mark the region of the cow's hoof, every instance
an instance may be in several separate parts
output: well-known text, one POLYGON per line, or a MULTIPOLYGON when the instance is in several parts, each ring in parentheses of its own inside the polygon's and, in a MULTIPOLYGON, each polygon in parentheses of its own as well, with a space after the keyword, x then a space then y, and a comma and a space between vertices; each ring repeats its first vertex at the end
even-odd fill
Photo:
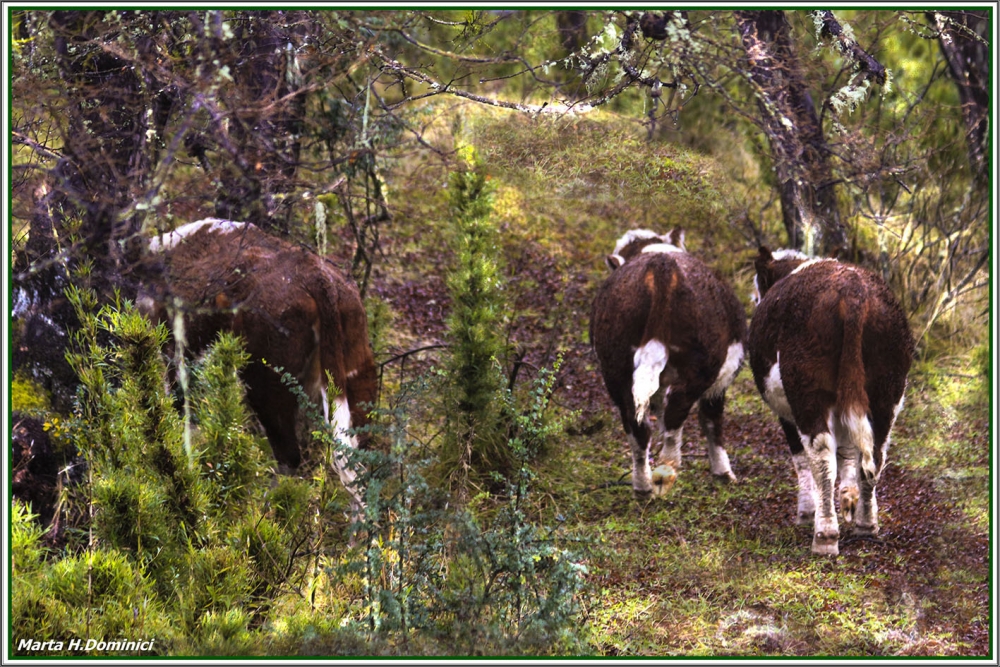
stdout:
POLYGON ((839 555, 839 548, 838 544, 839 538, 839 533, 830 533, 816 532, 814 536, 811 549, 813 554, 828 556, 835 556, 839 555))
POLYGON ((879 526, 877 523, 869 526, 859 524, 855 524, 852 531, 853 534, 861 536, 876 536, 879 532, 879 526))
POLYGON ((714 474, 713 472, 713 477, 716 481, 727 484, 733 483, 737 483, 738 481, 737 477, 730 471, 719 474, 714 474))
POLYGON ((652 498, 653 492, 651 489, 646 490, 642 490, 633 488, 633 496, 636 501, 642 503, 646 503, 652 498))

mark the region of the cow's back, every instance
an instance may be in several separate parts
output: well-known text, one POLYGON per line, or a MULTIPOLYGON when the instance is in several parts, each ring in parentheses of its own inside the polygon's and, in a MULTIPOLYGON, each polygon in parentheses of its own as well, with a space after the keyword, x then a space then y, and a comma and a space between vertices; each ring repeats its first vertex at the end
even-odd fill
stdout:
POLYGON ((594 302, 591 317, 591 339, 598 357, 607 387, 615 400, 631 388, 634 351, 653 339, 660 341, 671 354, 671 366, 682 376, 689 374, 714 378, 727 357, 729 346, 744 339, 746 328, 742 305, 729 286, 698 259, 686 253, 649 252, 638 256, 613 272, 600 288, 594 302))

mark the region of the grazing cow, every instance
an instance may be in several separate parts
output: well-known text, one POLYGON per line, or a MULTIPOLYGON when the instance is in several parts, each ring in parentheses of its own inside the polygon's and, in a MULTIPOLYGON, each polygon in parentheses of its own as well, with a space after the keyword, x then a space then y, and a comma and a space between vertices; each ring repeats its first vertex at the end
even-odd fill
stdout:
MULTIPOLYGON (((322 408, 325 420, 333 425, 335 433, 357 448, 356 437, 343 437, 348 428, 362 426, 368 422, 365 406, 376 399, 377 376, 368 336, 366 314, 358 292, 330 263, 310 251, 267 234, 251 224, 211 218, 188 224, 151 240, 147 260, 152 260, 159 276, 144 283, 137 305, 155 322, 165 322, 171 327, 171 311, 182 314, 185 348, 196 355, 210 345, 222 330, 242 336, 251 359, 243 374, 247 399, 264 429, 281 472, 295 471, 302 459, 296 432, 298 401, 273 368, 278 366, 295 377, 309 398, 322 408), (327 394, 328 378, 338 389, 332 416, 327 394)), ((356 511, 361 505, 359 494, 351 487, 355 477, 341 456, 334 464, 341 479, 352 496, 352 506, 356 511)))
POLYGON ((699 407, 699 423, 706 438, 711 473, 723 479, 735 480, 723 442, 722 419, 726 391, 741 367, 747 323, 743 307, 731 289, 701 261, 684 251, 683 232, 676 230, 666 237, 647 230, 632 230, 621 236, 607 262, 612 272, 598 291, 592 308, 590 334, 607 390, 618 408, 632 451, 632 488, 638 500, 665 494, 673 480, 673 469, 681 464, 682 427, 696 401, 699 407), (654 429, 662 441, 657 470, 651 470, 649 458, 654 429))
POLYGON ((905 314, 887 285, 872 272, 831 259, 811 259, 795 251, 771 251, 761 246, 755 265, 759 302, 751 322, 748 339, 750 363, 757 388, 780 421, 790 447, 798 481, 798 524, 814 523, 812 553, 838 555, 839 526, 835 511, 834 484, 840 468, 839 505, 845 523, 853 519, 855 534, 874 535, 879 531, 875 485, 885 464, 890 431, 901 407, 915 345, 905 314))

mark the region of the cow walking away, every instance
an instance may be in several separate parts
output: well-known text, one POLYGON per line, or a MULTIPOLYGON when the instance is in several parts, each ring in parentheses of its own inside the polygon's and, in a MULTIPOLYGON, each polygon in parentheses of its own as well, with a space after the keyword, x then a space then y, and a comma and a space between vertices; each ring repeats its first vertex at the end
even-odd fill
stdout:
MULTIPOLYGON (((252 224, 212 218, 190 223, 151 240, 146 260, 154 267, 154 278, 145 281, 136 304, 151 320, 172 326, 171 316, 175 311, 182 315, 186 350, 195 355, 205 350, 223 330, 242 336, 251 360, 243 372, 247 400, 262 425, 281 473, 293 472, 302 461, 296 430, 299 408, 297 398, 282 381, 276 366, 293 375, 310 399, 320 407, 339 438, 356 448, 360 444, 347 430, 367 424, 367 406, 376 399, 377 375, 368 336, 366 314, 358 291, 328 261, 303 248, 267 234, 252 224), (328 377, 338 389, 331 411, 327 393, 328 377)), ((352 497, 352 507, 356 512, 361 506, 360 493, 352 487, 355 475, 341 456, 334 462, 339 476, 352 497)))
POLYGON ((751 367, 758 391, 778 417, 789 445, 798 481, 797 523, 814 525, 812 553, 837 556, 840 532, 835 507, 834 484, 839 473, 839 501, 842 520, 854 523, 855 534, 875 535, 879 529, 875 488, 886 461, 890 431, 903 404, 905 386, 914 351, 914 341, 905 315, 894 295, 880 277, 864 269, 832 259, 813 259, 795 251, 770 251, 762 246, 755 261, 758 303, 749 328, 748 347, 751 367))
POLYGON ((711 474, 726 480, 735 480, 723 439, 723 413, 726 390, 736 376, 743 362, 746 321, 745 310, 729 286, 699 260, 685 251, 683 231, 677 230, 662 236, 647 230, 631 230, 622 236, 606 260, 612 272, 596 294, 591 316, 590 334, 607 390, 617 407, 632 450, 632 489, 638 500, 663 495, 674 481, 670 473, 681 464, 682 427, 694 404, 698 403, 699 424, 706 439, 711 474), (649 464, 653 435, 662 442, 655 472, 649 464))

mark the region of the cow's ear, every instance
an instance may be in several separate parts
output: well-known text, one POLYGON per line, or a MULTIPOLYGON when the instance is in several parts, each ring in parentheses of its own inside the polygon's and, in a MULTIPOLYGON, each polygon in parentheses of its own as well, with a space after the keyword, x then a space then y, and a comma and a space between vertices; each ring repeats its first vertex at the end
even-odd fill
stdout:
POLYGON ((685 250, 684 241, 685 234, 682 228, 674 228, 667 237, 670 244, 682 250, 685 250))
POLYGON ((615 254, 611 254, 606 256, 605 260, 608 267, 612 272, 621 267, 624 263, 624 258, 619 255, 615 254))
POLYGON ((769 249, 764 246, 759 246, 758 256, 754 260, 755 275, 754 282, 757 297, 755 301, 761 300, 770 287, 772 282, 771 265, 773 258, 769 249))

